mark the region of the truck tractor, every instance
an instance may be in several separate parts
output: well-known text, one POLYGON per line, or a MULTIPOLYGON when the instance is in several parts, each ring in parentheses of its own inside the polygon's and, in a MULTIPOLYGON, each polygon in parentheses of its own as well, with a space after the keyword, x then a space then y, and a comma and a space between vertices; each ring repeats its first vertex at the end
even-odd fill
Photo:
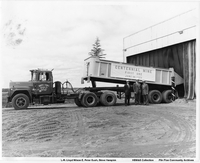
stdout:
POLYGON ((53 82, 53 78, 52 71, 48 70, 38 69, 34 69, 36 70, 30 70, 31 74, 31 80, 26 82, 10 82, 10 88, 8 94, 8 102, 12 102, 13 107, 16 109, 24 109, 28 107, 30 103, 33 104, 43 104, 45 105, 55 103, 64 103, 66 98, 74 98, 78 97, 79 94, 75 92, 72 87, 73 94, 65 94, 64 91, 64 86, 68 85, 72 85, 67 81, 63 83, 59 81, 53 82))
POLYGON ((123 87, 103 87, 93 88, 93 87, 74 89, 69 81, 62 83, 58 81, 53 82, 53 78, 52 71, 48 70, 40 69, 33 69, 35 70, 30 70, 31 74, 31 80, 26 82, 10 82, 9 87, 8 98, 8 102, 11 102, 15 110, 26 109, 31 103, 32 105, 39 104, 47 105, 49 104, 64 103, 66 99, 74 99, 74 101, 77 106, 90 107, 96 106, 101 101, 104 105, 108 106, 115 105, 117 99, 116 95, 112 92, 107 92, 103 93, 102 90, 108 90, 119 91, 123 92, 123 87))

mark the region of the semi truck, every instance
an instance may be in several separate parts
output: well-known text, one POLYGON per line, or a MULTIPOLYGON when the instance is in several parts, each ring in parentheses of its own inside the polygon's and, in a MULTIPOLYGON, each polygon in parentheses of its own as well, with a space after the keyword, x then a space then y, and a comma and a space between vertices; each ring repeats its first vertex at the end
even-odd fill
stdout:
POLYGON ((183 79, 175 72, 173 68, 165 69, 161 68, 149 67, 138 66, 121 62, 105 60, 93 56, 84 60, 84 69, 83 76, 81 79, 82 85, 85 82, 91 82, 91 87, 87 87, 76 89, 74 89, 72 85, 68 80, 63 83, 59 81, 53 81, 53 70, 36 69, 30 70, 31 74, 31 80, 26 82, 10 82, 9 84, 8 101, 16 110, 21 109, 26 109, 31 104, 41 104, 45 105, 59 103, 64 103, 66 99, 74 99, 74 101, 77 106, 88 107, 94 107, 98 105, 111 106, 115 105, 118 99, 122 98, 124 91, 124 85, 128 79, 131 86, 138 79, 140 83, 145 80, 149 87, 149 91, 148 98, 150 103, 159 103, 163 102, 168 103, 174 99, 176 86, 183 83, 183 79), (117 84, 116 86, 98 87, 97 84, 99 82, 104 82, 112 84, 117 84))

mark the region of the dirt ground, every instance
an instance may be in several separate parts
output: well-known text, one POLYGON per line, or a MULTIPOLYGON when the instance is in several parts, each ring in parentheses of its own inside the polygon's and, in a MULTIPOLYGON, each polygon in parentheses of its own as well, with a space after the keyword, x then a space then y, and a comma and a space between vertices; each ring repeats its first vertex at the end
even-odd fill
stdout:
POLYGON ((3 108, 2 113, 2 153, 2 157, 81 157, 128 158, 195 158, 196 154, 196 101, 187 102, 178 100, 170 104, 151 104, 148 106, 140 105, 136 105, 125 106, 121 103, 111 107, 96 107, 90 108, 78 107, 73 104, 42 106, 32 107, 26 110, 15 110, 12 108, 3 108))

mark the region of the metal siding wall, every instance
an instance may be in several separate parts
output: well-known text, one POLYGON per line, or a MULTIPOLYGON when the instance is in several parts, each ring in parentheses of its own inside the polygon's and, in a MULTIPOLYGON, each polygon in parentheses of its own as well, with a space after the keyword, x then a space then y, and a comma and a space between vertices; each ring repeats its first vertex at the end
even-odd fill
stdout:
POLYGON ((181 43, 163 48, 152 51, 145 52, 137 55, 134 55, 127 57, 127 62, 130 63, 140 66, 149 66, 163 68, 174 68, 174 71, 183 78, 184 82, 184 89, 183 87, 179 87, 178 89, 179 93, 184 92, 181 90, 185 89, 184 97, 188 99, 194 99, 195 95, 195 89, 196 69, 195 65, 196 63, 196 39, 194 40, 189 41, 182 43, 181 43))
POLYGON ((197 23, 196 9, 189 11, 166 21, 164 21, 158 24, 151 27, 145 29, 129 36, 124 38, 124 57, 137 54, 144 52, 153 50, 161 48, 175 44, 195 39, 196 37, 196 21, 197 23), (183 31, 182 35, 181 33, 180 35, 179 31, 183 31))

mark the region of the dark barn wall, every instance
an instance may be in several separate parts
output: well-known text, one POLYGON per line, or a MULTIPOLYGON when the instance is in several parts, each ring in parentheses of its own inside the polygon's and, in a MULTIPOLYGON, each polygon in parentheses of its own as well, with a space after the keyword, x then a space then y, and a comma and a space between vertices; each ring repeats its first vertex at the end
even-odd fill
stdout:
POLYGON ((129 63, 140 66, 147 66, 151 67, 168 68, 173 67, 176 73, 178 73, 184 79, 184 83, 183 86, 181 86, 177 87, 179 92, 179 94, 181 94, 187 99, 194 99, 195 97, 195 91, 196 71, 196 40, 192 40, 190 41, 163 48, 131 56, 127 57, 127 63, 129 63), (183 94, 180 92, 184 90, 183 94))

